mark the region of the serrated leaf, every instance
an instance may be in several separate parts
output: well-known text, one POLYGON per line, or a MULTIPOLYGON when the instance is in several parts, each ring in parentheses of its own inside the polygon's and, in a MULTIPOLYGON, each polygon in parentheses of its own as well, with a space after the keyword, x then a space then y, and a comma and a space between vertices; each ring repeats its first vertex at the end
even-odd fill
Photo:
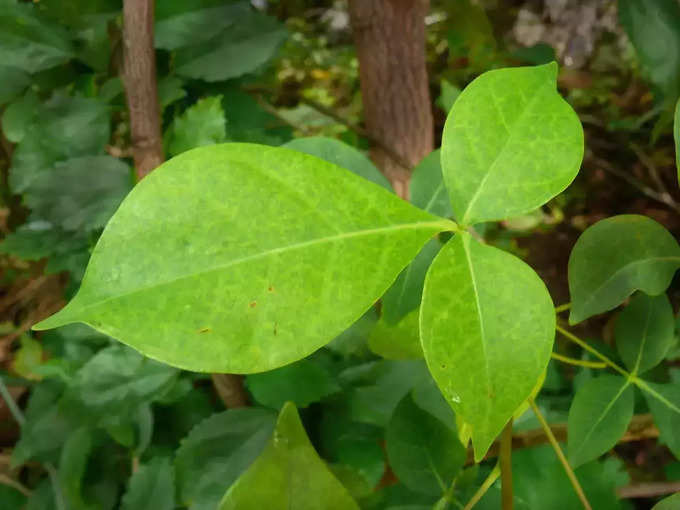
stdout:
POLYGON ((347 491, 332 474, 326 465, 319 457, 307 436, 294 405, 288 402, 281 411, 273 435, 264 451, 250 467, 227 491, 219 506, 219 510, 259 510, 263 508, 274 510, 359 510, 359 508, 347 491))
POLYGON ((140 466, 130 479, 128 488, 122 499, 121 510, 146 510, 151 506, 156 510, 175 510, 174 496, 175 492, 173 467, 167 458, 154 458, 147 464, 140 466))
POLYGON ((384 295, 382 301, 382 317, 387 324, 395 325, 410 313, 420 307, 425 276, 432 262, 442 246, 438 240, 434 239, 426 243, 418 254, 413 260, 400 274, 394 283, 384 295))
POLYGON ((292 364, 267 372, 249 375, 246 379, 246 384, 256 401, 265 406, 280 410, 287 400, 293 402, 298 407, 303 408, 328 396, 339 391, 340 387, 328 371, 312 360, 304 359, 292 364))
POLYGON ((542 66, 503 69, 486 72, 465 88, 456 101, 447 118, 442 139, 442 169, 456 218, 465 225, 517 216, 537 208, 565 189, 578 173, 584 150, 583 130, 576 114, 569 105, 556 91, 557 65, 553 63, 542 66))
POLYGON ((370 334, 368 340, 368 345, 372 352, 384 358, 392 360, 405 360, 422 358, 423 354, 419 334, 419 310, 413 310, 395 324, 388 323, 384 318, 377 322, 370 334))
POLYGON ((178 100, 184 98, 187 94, 183 87, 183 81, 175 76, 167 76, 159 80, 158 85, 158 93, 160 106, 163 109, 178 100))
POLYGON ((620 376, 604 375, 588 381, 578 389, 569 411, 568 424, 568 454, 571 467, 577 467, 598 457, 613 448, 626 431, 633 414, 633 389, 628 380, 620 376))
POLYGON ((55 165, 50 171, 38 174, 24 195, 25 204, 32 210, 31 221, 44 220, 63 230, 70 231, 90 231, 102 228, 113 214, 125 196, 132 188, 132 181, 129 166, 118 159, 108 156, 91 156, 71 159, 55 165))
POLYGON ((439 496, 445 493, 453 480, 463 467, 466 457, 466 452, 457 437, 455 429, 444 423, 415 404, 409 393, 401 401, 395 410, 386 431, 386 447, 390 465, 398 479, 413 491, 439 496))
POLYGON ((437 384, 459 418, 470 424, 476 460, 481 460, 492 443, 516 410, 529 396, 547 367, 554 338, 555 316, 552 301, 543 283, 535 272, 519 259, 494 247, 483 245, 472 239, 468 233, 460 233, 445 245, 435 259, 426 277, 420 321, 421 338, 426 361, 437 384))
POLYGON ((284 147, 301 152, 312 155, 348 170, 388 190, 393 191, 390 183, 368 158, 358 150, 338 140, 325 137, 307 137, 303 138, 297 138, 283 145, 284 147))
POLYGON ((626 366, 634 375, 644 373, 661 362, 670 348, 675 343, 675 320, 671 303, 665 294, 653 297, 640 293, 633 297, 616 321, 615 334, 617 350, 626 366))
POLYGON ((176 155, 196 147, 220 143, 226 141, 226 122, 224 112, 221 105, 222 97, 218 95, 201 99, 180 115, 175 118, 165 137, 166 150, 172 156, 176 155))
POLYGON ((679 492, 671 496, 665 498, 661 501, 656 504, 651 510, 677 510, 680 506, 680 492, 679 492))
POLYGON ((666 101, 675 102, 680 92, 680 6, 673 0, 619 0, 618 7, 620 21, 635 49, 647 77, 653 84, 665 97, 666 101))
POLYGON ((667 384, 658 384, 638 381, 638 386, 642 390, 659 432, 659 437, 669 448, 678 459, 680 459, 680 436, 677 431, 680 430, 680 383, 676 382, 667 384))
POLYGON ((411 203, 424 210, 433 214, 444 217, 451 217, 453 213, 446 189, 443 179, 441 163, 441 150, 437 149, 424 158, 414 169, 411 178, 409 186, 411 203))
POLYGON ((193 428, 187 437, 183 439, 175 458, 175 467, 178 492, 181 502, 192 510, 214 510, 227 489, 251 464, 263 450, 274 428, 275 416, 272 412, 259 408, 242 408, 229 410, 209 417, 193 428))
POLYGON ((589 317, 612 309, 619 305, 637 289, 651 295, 657 295, 665 291, 680 263, 680 246, 670 233, 661 225, 648 217, 637 215, 620 215, 599 221, 587 229, 579 238, 569 256, 568 277, 572 304, 569 323, 575 324, 589 317))
POLYGON ((323 160, 286 149, 244 144, 228 144, 192 150, 162 165, 135 187, 112 218, 94 250, 81 289, 65 309, 34 328, 45 329, 82 321, 154 358, 173 365, 197 371, 248 373, 268 370, 296 361, 327 343, 360 317, 385 290, 429 238, 450 224, 413 207, 386 191, 323 160), (329 196, 343 196, 342 201, 328 200, 329 196))

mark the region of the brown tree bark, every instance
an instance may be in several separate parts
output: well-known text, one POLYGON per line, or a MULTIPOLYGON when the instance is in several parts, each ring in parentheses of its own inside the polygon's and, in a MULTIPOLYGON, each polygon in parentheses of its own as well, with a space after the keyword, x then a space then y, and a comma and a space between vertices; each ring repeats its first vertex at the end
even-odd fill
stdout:
POLYGON ((426 64, 424 19, 429 7, 429 0, 349 0, 349 9, 353 33, 360 66, 360 78, 366 129, 372 138, 378 142, 371 152, 373 160, 390 181, 398 195, 405 199, 409 198, 408 188, 411 170, 434 148, 433 122, 426 64))
MULTIPOLYGON (((123 11, 124 21, 123 36, 123 76, 129 112, 133 155, 137 178, 142 179, 163 162, 164 158, 162 145, 160 108, 158 99, 154 42, 154 0, 124 0, 123 11)), ((212 374, 215 389, 227 408, 244 406, 248 404, 248 397, 243 385, 243 376, 230 374, 212 374)))
POLYGON ((154 42, 154 0, 124 0, 123 9, 124 22, 123 33, 124 57, 123 76, 130 119, 131 136, 133 155, 137 177, 141 179, 162 163, 164 158, 162 146, 160 115, 157 87, 154 42))

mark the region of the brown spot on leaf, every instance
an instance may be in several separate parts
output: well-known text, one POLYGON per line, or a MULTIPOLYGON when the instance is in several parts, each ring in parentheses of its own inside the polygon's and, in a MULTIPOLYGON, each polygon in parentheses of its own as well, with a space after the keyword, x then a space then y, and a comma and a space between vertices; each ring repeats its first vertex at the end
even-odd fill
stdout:
POLYGON ((253 301, 249 304, 250 308, 253 308, 257 306, 257 302, 255 301, 253 301))
POLYGON ((206 327, 198 330, 198 333, 207 333, 211 332, 211 328, 207 327, 206 327))

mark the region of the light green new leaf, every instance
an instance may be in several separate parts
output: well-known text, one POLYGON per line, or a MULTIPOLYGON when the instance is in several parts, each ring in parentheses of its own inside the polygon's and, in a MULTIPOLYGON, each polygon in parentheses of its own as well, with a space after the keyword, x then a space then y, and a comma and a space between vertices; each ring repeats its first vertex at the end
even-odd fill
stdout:
POLYGON ((280 413, 273 436, 264 451, 244 474, 227 491, 219 507, 220 510, 260 510, 264 508, 271 510, 358 510, 359 508, 347 491, 333 475, 314 449, 307 436, 294 405, 287 402, 280 413))
POLYGON ((192 429, 188 436, 183 440, 176 454, 175 464, 178 492, 181 503, 191 510, 215 510, 226 489, 247 469, 263 450, 274 429, 275 414, 262 408, 243 408, 230 410, 211 416, 192 429))
POLYGON ((146 510, 151 506, 156 510, 175 510, 175 491, 173 467, 167 458, 153 458, 149 463, 139 467, 137 471, 133 473, 130 479, 128 488, 122 499, 121 510, 146 510))
POLYGON ((413 491, 439 496, 446 492, 452 481, 465 464, 466 452, 459 440, 455 430, 415 404, 413 399, 409 393, 399 403, 386 430, 386 448, 390 465, 398 479, 413 491))
POLYGON ((675 494, 664 499, 655 505, 651 510, 677 510, 680 506, 680 492, 675 494))
POLYGON ((173 122, 166 134, 164 142, 168 153, 174 156, 193 148, 220 143, 226 141, 226 118, 221 104, 222 96, 217 96, 202 98, 180 115, 174 118, 173 122))
POLYGON ((389 182, 379 170, 374 165, 369 158, 353 147, 338 140, 325 137, 307 137, 294 139, 282 146, 284 147, 312 155, 351 171, 356 174, 366 179, 391 191, 393 191, 389 182))
POLYGON ((568 454, 570 463, 574 468, 595 459, 615 446, 619 439, 624 434, 633 414, 633 389, 628 380, 620 376, 604 375, 588 381, 579 388, 570 407, 568 419, 568 454))
POLYGON ((410 193, 411 203, 433 214, 444 217, 449 217, 453 215, 449 198, 443 180, 441 161, 441 152, 438 148, 427 156, 414 168, 410 183, 410 193))
POLYGON ((565 189, 575 177, 579 169, 584 151, 584 135, 579 119, 567 102, 556 91, 557 64, 552 63, 543 66, 511 68, 490 71, 477 78, 460 94, 447 118, 442 139, 442 168, 456 218, 466 225, 487 221, 504 219, 522 214, 537 208, 565 189))
POLYGON ((640 293, 634 297, 618 318, 616 322, 615 335, 617 348, 622 360, 633 374, 640 374, 652 368, 662 361, 669 349, 675 343, 675 320, 670 302, 665 294, 653 297, 640 293))
POLYGON ((423 354, 419 334, 419 310, 413 310, 395 324, 387 322, 384 317, 376 323, 368 339, 368 345, 371 351, 386 359, 397 360, 405 360, 422 358, 423 354))
POLYGON ((667 384, 660 384, 648 383, 645 381, 638 381, 638 386, 642 390, 657 427, 660 433, 659 437, 669 448, 678 459, 680 459, 680 434, 677 433, 680 428, 680 383, 676 382, 667 384))
POLYGON ((63 310, 35 327, 43 330, 82 321, 158 360, 194 371, 249 373, 273 369, 302 358, 321 347, 356 321, 383 293, 431 236, 450 227, 450 222, 433 217, 363 179, 315 157, 285 149, 246 144, 228 144, 192 150, 162 165, 133 189, 109 223, 94 250, 79 293, 63 310))
POLYGON ((428 366, 439 387, 460 419, 471 425, 475 459, 481 460, 492 443, 516 410, 530 395, 548 365, 554 337, 555 317, 553 304, 545 286, 536 273, 523 262, 512 255, 490 246, 480 244, 465 233, 461 233, 444 246, 430 268, 425 283, 420 323, 422 346, 428 366))
POLYGON ((670 233, 661 225, 648 217, 637 215, 620 215, 602 220, 588 228, 579 238, 570 255, 568 267, 568 278, 572 304, 569 320, 570 324, 576 324, 592 316, 612 309, 619 305, 635 290, 641 290, 650 295, 657 295, 665 291, 680 263, 680 246, 670 233))

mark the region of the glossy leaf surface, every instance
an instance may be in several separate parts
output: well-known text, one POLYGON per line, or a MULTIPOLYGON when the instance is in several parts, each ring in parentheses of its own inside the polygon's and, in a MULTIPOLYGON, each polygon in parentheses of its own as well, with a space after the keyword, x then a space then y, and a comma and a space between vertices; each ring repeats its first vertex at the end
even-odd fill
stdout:
POLYGON ((637 374, 643 373, 660 363, 664 358, 669 349, 675 342, 675 320, 672 307, 670 302, 665 294, 653 297, 640 293, 633 297, 616 321, 615 334, 617 349, 626 366, 632 373, 637 374))
POLYGON ((386 430, 386 447, 390 466, 399 480, 412 490, 436 496, 444 494, 454 478, 462 468, 466 457, 466 452, 459 440, 455 430, 415 404, 412 397, 409 393, 398 405, 386 430))
POLYGON ((459 418, 471 425, 476 460, 480 460, 517 408, 528 398, 547 366, 554 338, 555 315, 552 301, 543 283, 535 272, 519 259, 498 249, 479 243, 463 232, 445 245, 433 263, 426 279, 421 308, 421 338, 426 361, 435 380, 459 418))
POLYGON ((591 316, 610 310, 619 305, 635 290, 641 290, 650 295, 657 295, 665 291, 680 263, 680 246, 670 233, 661 225, 648 217, 637 215, 621 215, 602 220, 588 228, 578 239, 569 258, 568 275, 572 304, 569 322, 575 324, 591 316))
POLYGON ((568 419, 568 454, 570 463, 573 467, 577 467, 600 456, 612 448, 625 432, 633 414, 633 389, 628 381, 620 376, 604 375, 590 380, 578 389, 571 406, 568 419))
POLYGON ((228 144, 194 149, 164 164, 137 185, 114 215, 96 246, 79 293, 61 312, 36 326, 44 330, 80 320, 132 346, 154 359, 196 371, 247 373, 272 369, 302 358, 327 343, 359 318, 387 288, 432 235, 447 228, 449 223, 417 209, 392 194, 318 158, 285 149, 243 144, 228 144))
POLYGON ((583 131, 577 115, 556 90, 557 66, 552 63, 543 66, 511 68, 490 71, 477 78, 460 94, 447 118, 442 138, 442 169, 456 218, 464 225, 513 217, 537 208, 565 189, 575 177, 580 167, 584 149, 583 131))
POLYGON ((259 510, 265 508, 273 510, 358 510, 358 506, 352 499, 348 492, 331 473, 326 465, 319 457, 309 440, 293 404, 289 403, 282 408, 273 436, 264 451, 243 475, 228 490, 219 506, 219 510, 259 510))

